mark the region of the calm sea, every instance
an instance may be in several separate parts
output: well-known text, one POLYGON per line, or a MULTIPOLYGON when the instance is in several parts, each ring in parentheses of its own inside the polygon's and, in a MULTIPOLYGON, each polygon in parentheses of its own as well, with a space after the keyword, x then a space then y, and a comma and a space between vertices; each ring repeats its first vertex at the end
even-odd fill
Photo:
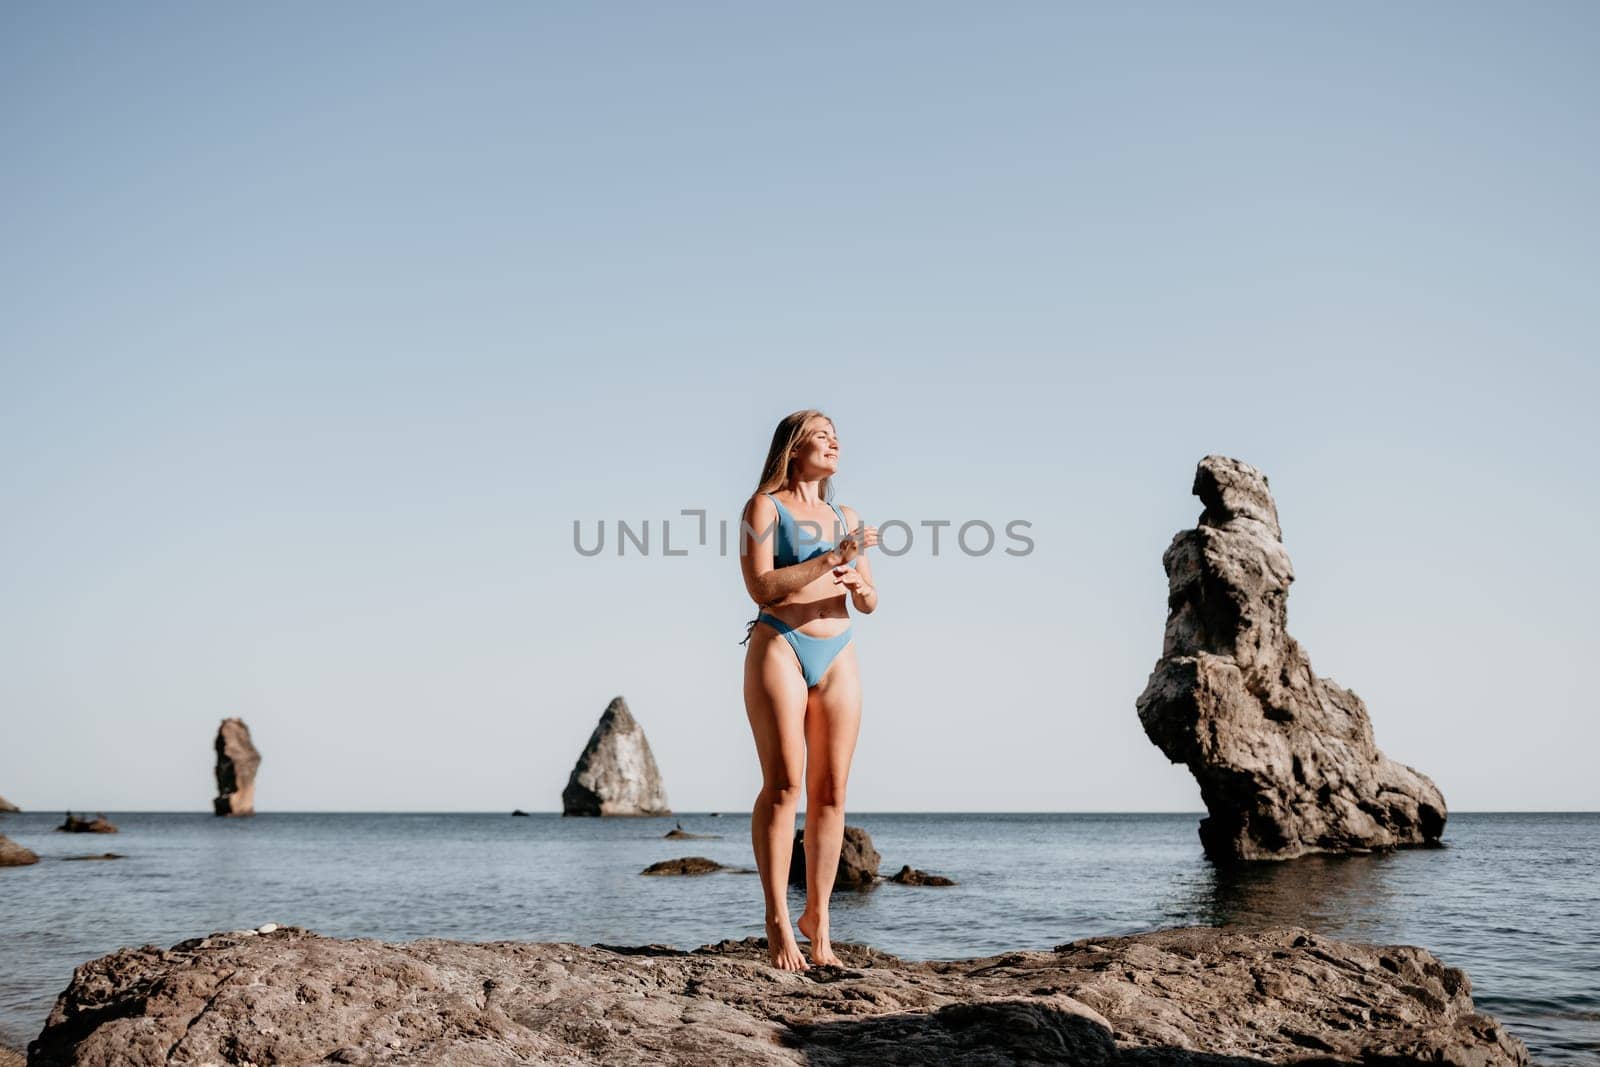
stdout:
MULTIPOLYGON (((21 1047, 35 1035, 76 964, 126 945, 170 945, 188 937, 271 922, 300 925, 333 936, 674 944, 683 948, 763 933, 759 887, 753 874, 646 879, 638 871, 658 859, 700 854, 730 865, 753 866, 748 811, 648 819, 566 819, 554 814, 265 814, 237 821, 185 813, 108 813, 122 832, 106 836, 53 834, 60 815, 27 813, 0 818, 0 831, 42 856, 35 867, 0 870, 0 1043, 21 1047), (128 858, 104 862, 61 862, 62 857, 110 850, 128 858), (715 840, 664 840, 675 822, 715 840)), ((1600 814, 1459 814, 1451 816, 1444 849, 1261 865, 1223 873, 1202 859, 1193 815, 850 813, 849 822, 870 832, 888 876, 905 863, 957 879, 953 889, 883 885, 864 894, 835 895, 833 935, 914 959, 966 957, 1170 925, 1296 923, 1350 940, 1419 944, 1470 973, 1478 1006, 1509 1024, 1542 1063, 1596 1063, 1600 1047, 1600 814)))

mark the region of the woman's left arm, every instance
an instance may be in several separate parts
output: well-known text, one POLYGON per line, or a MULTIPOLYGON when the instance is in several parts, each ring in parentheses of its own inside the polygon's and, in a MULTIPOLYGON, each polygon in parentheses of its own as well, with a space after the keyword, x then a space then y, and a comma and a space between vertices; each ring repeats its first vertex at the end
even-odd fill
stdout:
MULTIPOLYGON (((878 607, 879 598, 872 576, 867 552, 863 550, 856 556, 854 568, 844 567, 836 575, 836 580, 849 590, 853 607, 862 614, 871 614, 878 607)), ((857 536, 858 541, 865 547, 876 543, 876 529, 863 527, 852 508, 841 506, 849 531, 857 536)))

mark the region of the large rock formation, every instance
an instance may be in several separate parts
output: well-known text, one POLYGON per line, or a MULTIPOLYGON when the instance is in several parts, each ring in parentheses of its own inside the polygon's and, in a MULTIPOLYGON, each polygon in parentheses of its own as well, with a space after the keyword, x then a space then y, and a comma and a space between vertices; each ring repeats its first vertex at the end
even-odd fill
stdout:
POLYGON ((38 862, 38 856, 30 850, 12 841, 0 834, 0 867, 31 865, 38 862))
POLYGON ((19 813, 21 809, 8 801, 4 797, 0 797, 0 813, 19 813))
POLYGON ((587 816, 611 815, 658 816, 671 814, 660 774, 643 731, 631 714, 623 697, 618 695, 606 708, 575 766, 563 793, 563 814, 587 816))
POLYGON ((260 754, 253 745, 247 725, 240 718, 229 718, 222 721, 215 741, 216 761, 215 773, 219 795, 214 800, 214 811, 217 816, 248 816, 254 814, 254 790, 256 774, 261 760, 260 754))
POLYGON ((1169 579, 1168 616, 1162 653, 1136 706, 1147 736, 1174 762, 1186 763, 1199 784, 1209 815, 1199 826, 1205 852, 1216 859, 1285 859, 1307 853, 1370 850, 1437 843, 1446 822, 1446 806, 1440 791, 1426 776, 1385 756, 1375 746, 1370 719, 1361 698, 1328 679, 1315 677, 1308 656, 1286 630, 1287 592, 1294 577, 1266 476, 1242 462, 1213 454, 1200 461, 1192 490, 1205 504, 1197 528, 1177 533, 1162 559, 1169 579))
POLYGON ((1050 951, 1020 951, 979 959, 911 963, 866 947, 834 942, 843 967, 816 967, 805 973, 779 971, 769 964, 763 939, 726 941, 687 952, 661 946, 619 947, 507 942, 335 940, 290 926, 259 935, 223 934, 162 948, 128 948, 79 966, 29 1051, 31 1067, 193 1064, 651 1064, 790 1065, 968 1063, 1045 1063, 1108 1067, 1258 1063, 1523 1065, 1527 1049, 1496 1020, 1474 1012, 1468 977, 1420 948, 1356 945, 1288 927, 1257 931, 1191 928, 1073 942, 1050 951))

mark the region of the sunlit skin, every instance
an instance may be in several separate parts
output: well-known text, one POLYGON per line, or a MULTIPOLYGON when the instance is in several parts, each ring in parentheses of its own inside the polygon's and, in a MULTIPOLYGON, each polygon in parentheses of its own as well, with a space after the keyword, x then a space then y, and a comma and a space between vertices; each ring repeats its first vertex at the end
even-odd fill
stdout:
MULTIPOLYGON (((781 970, 809 970, 791 928, 786 895, 801 781, 806 789, 807 813, 804 841, 807 879, 806 906, 796 924, 809 943, 812 964, 839 965, 829 942, 829 903, 842 847, 847 777, 861 722, 861 689, 853 640, 837 655, 816 687, 807 689, 793 647, 769 625, 758 622, 750 636, 744 671, 744 696, 764 779, 752 812, 752 839, 765 901, 766 934, 772 963, 781 970)), ((801 535, 839 542, 834 550, 790 567, 774 568, 774 538, 741 534, 741 564, 747 589, 763 610, 810 636, 834 636, 849 626, 849 606, 864 614, 875 610, 878 600, 865 550, 879 543, 877 528, 863 525, 853 509, 841 506, 850 534, 836 530, 838 520, 820 494, 821 481, 838 473, 839 443, 829 419, 812 417, 793 453, 788 484, 774 493, 799 523, 816 523, 801 535)), ((744 522, 758 533, 777 527, 778 510, 764 494, 756 494, 746 506, 744 522)))

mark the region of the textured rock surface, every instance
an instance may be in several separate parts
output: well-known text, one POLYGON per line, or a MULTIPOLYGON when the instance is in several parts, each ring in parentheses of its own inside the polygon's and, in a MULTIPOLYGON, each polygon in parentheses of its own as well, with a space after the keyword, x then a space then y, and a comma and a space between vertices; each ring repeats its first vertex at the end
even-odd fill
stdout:
POLYGON ((217 816, 246 816, 254 814, 254 794, 256 774, 261 760, 260 754, 253 745, 248 727, 240 718, 229 718, 222 721, 215 741, 216 761, 215 773, 219 795, 214 800, 214 811, 217 816))
MULTIPOLYGON (((859 827, 846 826, 833 891, 865 889, 877 881, 881 857, 873 845, 867 832, 859 827)), ((790 884, 801 886, 806 885, 806 860, 804 852, 804 826, 796 830, 792 849, 789 878, 790 884)))
POLYGON ((1308 853, 1390 848, 1437 843, 1448 813, 1441 793, 1429 778, 1379 752, 1364 703, 1352 692, 1314 674, 1308 656, 1287 631, 1287 594, 1294 577, 1265 475, 1247 464, 1216 455, 1200 461, 1192 490, 1206 505, 1196 528, 1177 533, 1162 559, 1170 584, 1163 652, 1136 707, 1147 735, 1174 762, 1185 763, 1197 779, 1209 814, 1199 828, 1206 853, 1217 859, 1280 859, 1308 853))
POLYGON ((597 816, 603 815, 658 816, 671 814, 659 771, 643 731, 631 714, 623 697, 617 696, 607 707, 572 772, 563 794, 563 814, 568 815, 597 816))
POLYGON ((971 960, 910 963, 862 946, 834 943, 845 966, 781 973, 767 963, 763 940, 726 941, 687 953, 659 946, 629 948, 504 942, 477 944, 431 939, 402 943, 330 939, 289 926, 259 936, 217 935, 173 947, 126 949, 80 966, 29 1051, 33 1067, 170 1064, 659 1064, 1036 1063, 1105 1065, 1290 1063, 1316 1056, 1318 1063, 1524 1065, 1527 1051, 1496 1020, 1473 1012, 1468 977, 1418 948, 1355 945, 1284 927, 1249 933, 1211 928, 1176 929, 971 960))
POLYGON ((20 812, 21 809, 4 798, 0 796, 0 813, 13 813, 20 812))
POLYGON ((29 865, 38 862, 38 856, 30 850, 12 841, 6 837, 0 834, 0 867, 29 865))

